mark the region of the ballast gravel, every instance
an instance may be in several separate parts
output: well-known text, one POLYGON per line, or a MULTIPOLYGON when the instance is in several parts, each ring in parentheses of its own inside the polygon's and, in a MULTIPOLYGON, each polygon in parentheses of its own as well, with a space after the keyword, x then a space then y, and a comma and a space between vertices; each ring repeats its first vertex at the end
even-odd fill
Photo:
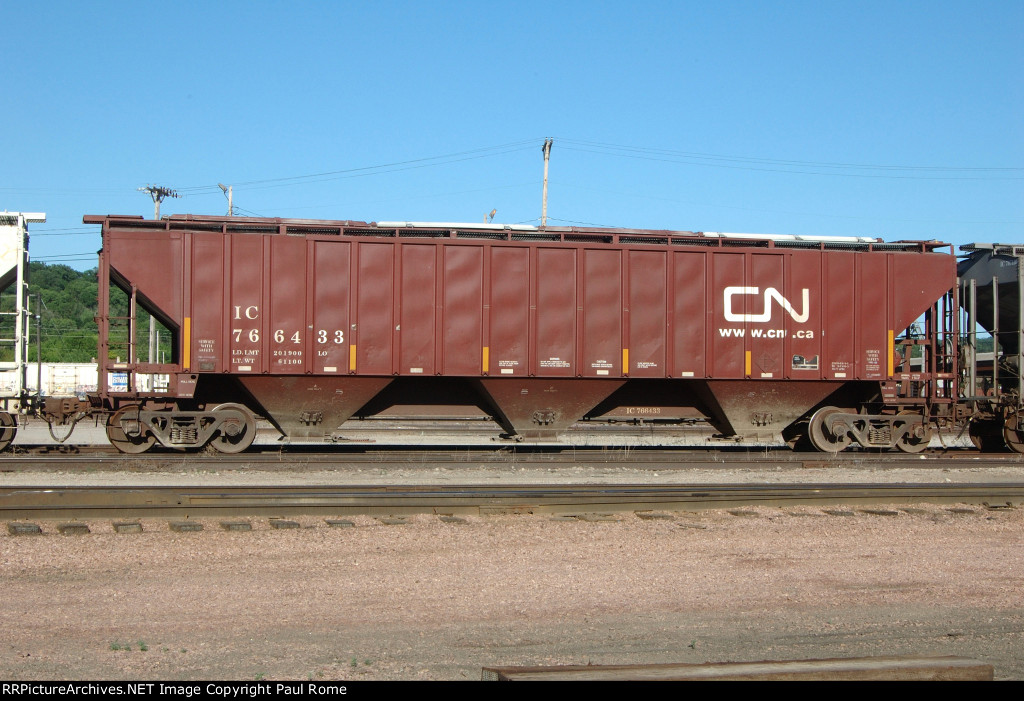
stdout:
POLYGON ((959 655, 994 664, 997 679, 1024 679, 1024 508, 987 509, 979 505, 887 504, 893 515, 874 515, 861 508, 749 508, 688 513, 620 514, 611 519, 553 518, 543 514, 468 516, 451 520, 421 513, 396 526, 368 516, 343 516, 349 527, 333 527, 325 516, 289 516, 298 528, 273 528, 268 518, 201 519, 202 531, 174 532, 166 519, 138 519, 142 532, 116 532, 113 520, 88 519, 88 534, 58 535, 58 522, 40 521, 42 535, 27 536, 0 531, 0 679, 283 680, 476 680, 484 666, 748 661, 898 655, 959 655), (249 522, 251 531, 224 529, 224 520, 249 522))

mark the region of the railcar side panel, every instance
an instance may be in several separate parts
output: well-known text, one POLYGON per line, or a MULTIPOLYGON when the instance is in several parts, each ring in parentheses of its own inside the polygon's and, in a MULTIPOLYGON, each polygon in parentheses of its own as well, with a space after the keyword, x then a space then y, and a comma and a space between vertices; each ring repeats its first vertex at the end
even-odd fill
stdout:
POLYGON ((714 307, 707 301, 712 298, 708 276, 709 254, 703 251, 674 251, 669 253, 671 272, 671 287, 667 290, 666 303, 670 311, 671 341, 669 376, 679 378, 705 378, 709 373, 707 357, 715 357, 720 339, 715 331, 707 332, 714 326, 714 307))
POLYGON ((613 249, 583 249, 582 298, 582 360, 579 371, 584 377, 596 377, 621 376, 625 369, 622 360, 624 346, 622 336, 622 251, 613 249))
POLYGON ((524 246, 495 246, 488 249, 490 282, 489 299, 489 360, 490 374, 496 376, 527 376, 530 372, 530 330, 533 314, 531 307, 531 250, 524 246))
POLYGON ((536 291, 536 310, 535 323, 536 351, 530 365, 537 376, 560 377, 572 377, 576 372, 577 308, 577 250, 560 248, 538 248, 534 249, 536 254, 535 274, 533 280, 536 291))
POLYGON ((404 243, 399 246, 401 271, 401 287, 396 299, 398 307, 394 313, 398 321, 395 334, 399 351, 397 364, 393 369, 395 374, 432 375, 435 371, 435 344, 437 335, 435 331, 436 287, 436 259, 439 247, 433 244, 414 244, 404 243))
POLYGON ((360 241, 356 244, 357 266, 357 276, 355 281, 356 313, 352 337, 349 342, 355 346, 354 372, 363 375, 393 375, 393 362, 392 353, 395 322, 394 317, 394 301, 396 297, 394 269, 395 247, 391 242, 381 243, 360 241))
POLYGON ((190 262, 192 273, 190 332, 191 341, 190 356, 190 366, 184 369, 199 373, 214 373, 229 369, 232 359, 227 341, 231 337, 225 334, 226 307, 224 273, 224 248, 227 238, 219 234, 193 234, 191 238, 192 258, 190 262))
POLYGON ((444 279, 442 304, 443 312, 442 335, 442 374, 472 376, 488 372, 489 359, 483 351, 483 312, 484 308, 483 289, 483 248, 479 246, 444 246, 444 279))
POLYGON ((668 371, 667 363, 668 313, 667 268, 668 254, 664 251, 627 251, 628 269, 627 327, 629 344, 625 346, 626 370, 631 377, 664 377, 668 371))
POLYGON ((290 237, 266 237, 270 244, 269 278, 266 286, 269 290, 269 326, 266 330, 268 351, 268 371, 275 374, 303 374, 309 361, 306 349, 311 332, 306 319, 306 280, 316 280, 307 270, 306 240, 290 237))
POLYGON ((786 272, 786 299, 795 301, 800 309, 799 320, 786 313, 782 318, 787 322, 786 349, 783 363, 786 377, 801 380, 821 379, 822 375, 823 332, 825 325, 822 306, 825 292, 822 276, 823 253, 816 251, 793 251, 787 255, 788 268, 786 272), (806 293, 807 305, 802 304, 806 293))
POLYGON ((943 296, 949 289, 949 280, 955 276, 955 269, 950 271, 951 261, 955 261, 951 256, 938 253, 922 253, 915 255, 891 255, 891 287, 893 291, 890 303, 890 313, 892 317, 892 327, 897 333, 906 328, 920 316, 923 310, 928 308, 943 296))
MULTIPOLYGON (((756 294, 744 295, 750 298, 747 304, 755 309, 753 313, 769 317, 761 325, 748 327, 748 338, 745 360, 745 374, 751 378, 766 379, 786 377, 785 367, 783 363, 785 336, 793 327, 793 313, 777 304, 775 299, 756 294)), ((798 309, 802 303, 802 295, 793 296, 787 286, 784 274, 784 265, 788 257, 784 254, 766 252, 750 254, 748 258, 749 271, 748 279, 756 282, 756 287, 759 291, 769 289, 790 293, 788 299, 795 303, 798 309)))
MULTIPOLYGON (((895 336, 941 294, 942 282, 907 282, 914 264, 889 254, 840 251, 663 251, 525 246, 297 239, 292 237, 192 233, 191 358, 209 371, 287 374, 350 372, 360 375, 533 375, 551 377, 677 377, 729 379, 886 379, 890 331, 895 336), (355 280, 350 279, 350 251, 355 251, 355 280), (227 356, 214 349, 223 338, 227 356)), ((936 255, 925 262, 932 278, 941 278, 949 262, 936 255)), ((173 310, 174 295, 162 296, 173 310)))
POLYGON ((859 257, 855 290, 857 314, 854 341, 856 364, 854 370, 855 376, 860 379, 881 380, 887 377, 889 363, 888 356, 890 352, 888 339, 889 321, 889 292, 888 255, 869 253, 859 257))
MULTIPOLYGON (((747 353, 749 336, 748 324, 744 319, 751 314, 755 296, 742 291, 752 289, 747 280, 747 255, 743 253, 716 253, 711 256, 712 288, 704 302, 714 309, 712 337, 712 348, 709 376, 720 379, 741 379, 750 373, 750 357, 747 353)), ((691 285, 683 293, 698 293, 691 285)), ((676 295, 681 293, 677 288, 676 295)))
POLYGON ((104 242, 111 268, 127 282, 136 286, 139 294, 152 306, 156 307, 164 318, 173 325, 180 323, 182 312, 183 235, 179 232, 147 232, 108 234, 104 242))
POLYGON ((268 299, 264 295, 264 237, 241 234, 226 236, 223 275, 228 292, 226 315, 228 326, 220 337, 227 336, 231 359, 230 366, 233 371, 255 374, 263 372, 268 345, 266 324, 268 299))
POLYGON ((312 252, 312 279, 316 283, 310 286, 313 295, 312 330, 315 361, 312 366, 313 373, 337 374, 349 372, 349 324, 350 290, 350 253, 352 245, 349 241, 310 241, 312 252))
POLYGON ((825 311, 822 328, 824 357, 822 358, 823 376, 830 379, 851 380, 855 375, 854 341, 856 337, 855 321, 856 305, 856 292, 854 284, 854 270, 857 253, 837 251, 823 257, 824 273, 823 293, 825 297, 823 305, 825 311))

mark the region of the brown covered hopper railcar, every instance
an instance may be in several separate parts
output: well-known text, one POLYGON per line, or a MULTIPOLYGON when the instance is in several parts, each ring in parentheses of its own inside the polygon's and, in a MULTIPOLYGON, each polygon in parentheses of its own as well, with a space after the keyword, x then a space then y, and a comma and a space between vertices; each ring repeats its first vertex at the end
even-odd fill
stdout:
POLYGON ((851 442, 916 451, 928 444, 932 425, 950 415, 956 390, 955 306, 956 260, 948 246, 931 242, 882 243, 874 239, 807 239, 679 232, 457 224, 378 223, 183 216, 153 220, 116 216, 87 216, 84 221, 103 225, 100 277, 100 404, 111 413, 107 434, 122 451, 138 452, 156 443, 185 448, 211 444, 225 453, 251 445, 258 417, 265 418, 289 441, 344 436, 348 418, 375 414, 394 404, 442 407, 472 405, 494 420, 494 437, 552 441, 576 422, 631 413, 667 420, 701 414, 723 435, 764 440, 809 440, 816 448, 835 451, 851 442), (172 334, 169 362, 138 362, 135 317, 141 307, 172 334), (111 283, 128 294, 129 319, 111 317, 111 283), (116 349, 114 328, 122 322, 133 330, 116 349))

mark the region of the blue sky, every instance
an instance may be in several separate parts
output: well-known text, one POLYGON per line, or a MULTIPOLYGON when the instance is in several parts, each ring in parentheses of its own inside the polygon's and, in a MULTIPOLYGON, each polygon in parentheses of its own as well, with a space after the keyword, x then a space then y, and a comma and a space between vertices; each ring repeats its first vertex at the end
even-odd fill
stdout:
POLYGON ((871 235, 888 239, 1022 242, 1024 225, 1024 2, 777 2, 353 2, 5 3, 0 11, 6 105, 0 117, 0 209, 47 212, 48 223, 32 226, 32 259, 92 268, 100 242, 97 227, 82 225, 83 214, 153 214, 153 202, 136 188, 151 184, 174 188, 184 197, 163 201, 162 213, 225 214, 227 203, 216 183, 232 184, 238 213, 299 218, 476 222, 497 208, 496 223, 540 222, 543 139, 552 137, 548 224, 817 235, 871 235))

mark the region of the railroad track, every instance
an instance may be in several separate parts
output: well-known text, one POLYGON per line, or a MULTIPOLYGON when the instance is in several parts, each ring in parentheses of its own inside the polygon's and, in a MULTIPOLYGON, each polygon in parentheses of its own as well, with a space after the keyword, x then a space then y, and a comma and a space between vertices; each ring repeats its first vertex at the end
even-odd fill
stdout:
POLYGON ((191 470, 255 468, 261 470, 280 470, 327 469, 351 466, 379 465, 437 467, 475 465, 507 466, 602 465, 670 470, 730 468, 771 469, 776 467, 813 469, 830 468, 980 468, 1024 466, 1024 454, 979 453, 975 450, 958 448, 915 454, 853 450, 835 455, 819 453, 798 453, 785 448, 726 447, 717 449, 601 448, 533 447, 430 449, 421 447, 366 447, 325 450, 322 446, 294 446, 233 454, 155 451, 137 455, 126 455, 104 446, 85 446, 56 449, 50 446, 43 450, 0 454, 0 473, 33 470, 111 470, 156 471, 186 467, 191 470))
POLYGON ((740 485, 559 485, 546 484, 489 486, 473 485, 435 486, 206 487, 0 487, 0 517, 5 519, 46 518, 165 517, 330 515, 471 514, 517 513, 572 514, 692 510, 754 506, 782 506, 869 505, 924 502, 948 504, 963 503, 998 508, 1014 508, 1024 504, 1024 482, 1009 484, 872 484, 850 485, 820 484, 740 485))

